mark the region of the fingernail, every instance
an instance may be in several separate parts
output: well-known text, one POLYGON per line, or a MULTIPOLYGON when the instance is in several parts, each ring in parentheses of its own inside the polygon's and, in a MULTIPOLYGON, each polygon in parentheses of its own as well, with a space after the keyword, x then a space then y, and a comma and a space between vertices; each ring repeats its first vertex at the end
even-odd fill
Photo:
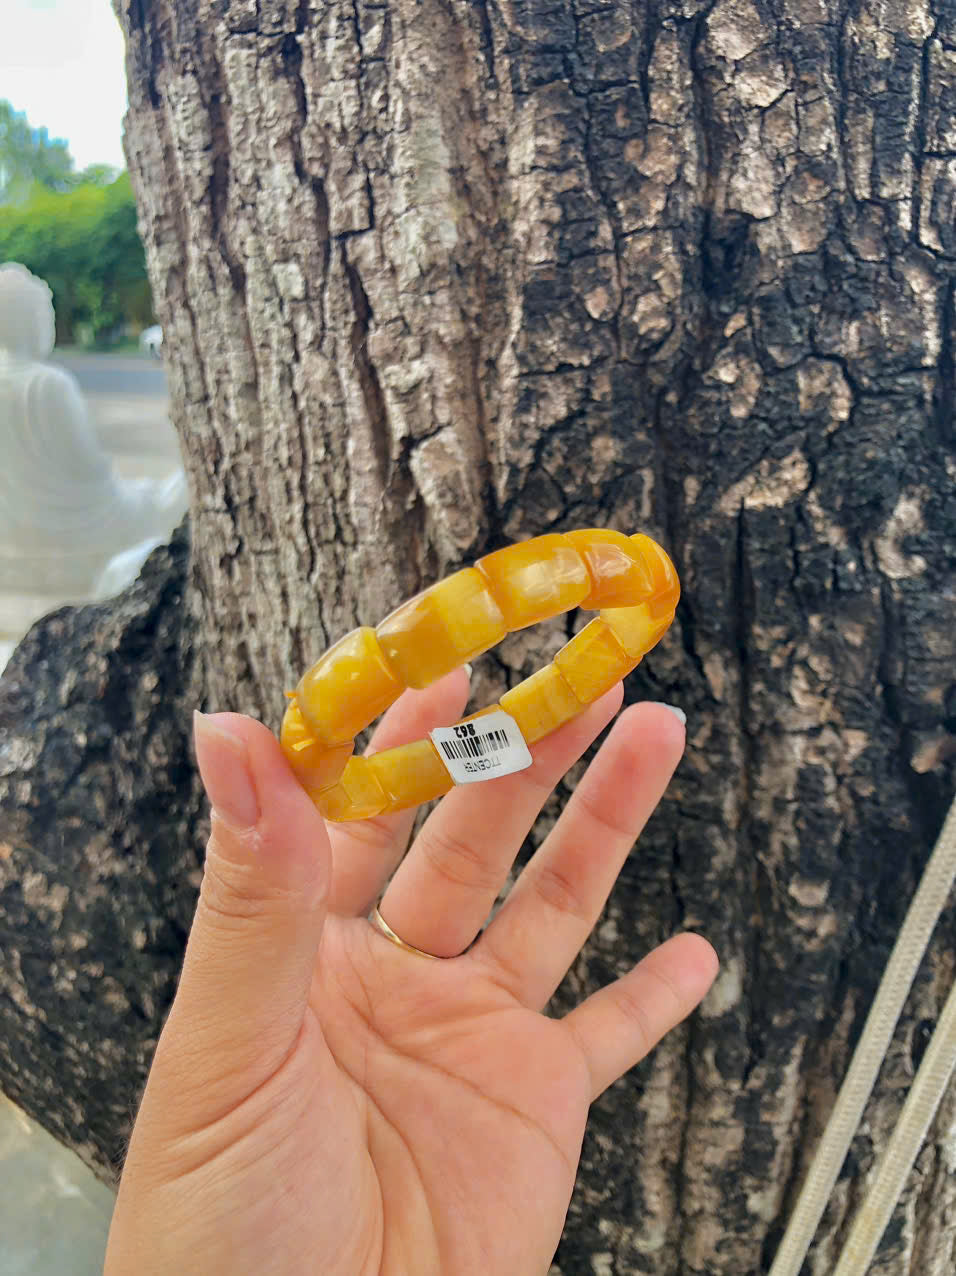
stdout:
POLYGON ((260 813, 258 799, 251 771, 248 748, 245 741, 230 729, 226 715, 206 715, 194 710, 194 738, 198 765, 205 790, 214 811, 223 822, 238 831, 250 828, 258 822, 260 813))
POLYGON ((473 667, 470 662, 466 662, 462 666, 469 680, 471 679, 473 672, 473 667))
POLYGON ((686 725, 686 714, 680 707, 663 702, 650 702, 658 704, 667 709, 676 716, 682 725, 686 725))

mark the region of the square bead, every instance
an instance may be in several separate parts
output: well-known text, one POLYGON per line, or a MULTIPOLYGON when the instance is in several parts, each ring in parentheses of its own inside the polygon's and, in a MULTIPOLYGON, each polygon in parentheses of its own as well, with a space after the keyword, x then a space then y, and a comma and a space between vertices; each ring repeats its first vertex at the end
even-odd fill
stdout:
POLYGON ((305 721, 321 743, 338 744, 350 741, 399 697, 405 687, 387 663, 373 629, 364 626, 351 632, 330 648, 302 678, 295 692, 296 699, 305 721))
POLYGON ((319 808, 325 818, 334 821, 371 818, 381 813, 387 805, 387 798, 365 757, 353 757, 347 764, 339 783, 319 794, 316 800, 319 808))
POLYGON ((387 797, 390 810, 404 809, 441 796, 453 787, 453 781, 430 740, 423 739, 374 754, 366 761, 387 797))
POLYGON ((607 607, 601 613, 601 617, 632 660, 639 660, 658 643, 670 627, 670 618, 651 615, 651 608, 645 603, 638 607, 607 607))
POLYGON ((654 589, 651 573, 642 556, 623 533, 608 530, 586 529, 567 533, 566 537, 583 559, 591 576, 592 587, 582 606, 591 609, 634 605, 648 598, 654 589))
POLYGON ((638 533, 629 538, 647 565, 653 581, 653 594, 648 600, 651 614, 656 617, 664 617, 675 610, 680 598, 680 584, 676 571, 670 558, 659 544, 645 535, 638 533))
POLYGON ((586 598, 592 587, 590 576, 582 558, 566 537, 554 534, 542 536, 506 547, 479 560, 475 566, 487 578, 492 592, 504 615, 509 632, 532 625, 576 607, 586 598))
POLYGON ((650 608, 646 603, 635 607, 606 609, 601 611, 600 617, 609 627, 629 657, 636 661, 640 660, 659 640, 670 626, 670 618, 661 619, 653 616, 650 608))
POLYGON ((581 713, 585 705, 578 701, 564 677, 554 664, 549 664, 504 694, 501 699, 501 707, 515 719, 526 742, 531 744, 545 737, 559 726, 581 713))
POLYGON ((387 659, 408 686, 423 689, 442 676, 497 644, 507 634, 507 624, 482 575, 472 567, 451 575, 396 609, 379 625, 376 632, 387 659))
POLYGON ((635 663, 626 653, 607 624, 601 618, 595 618, 555 656, 554 662, 580 702, 585 705, 590 704, 628 673, 635 663))
POLYGON ((339 780, 354 749, 353 741, 344 744, 328 746, 317 741, 303 718, 297 703, 293 701, 289 706, 284 717, 280 734, 280 743, 294 773, 304 788, 312 793, 316 793, 334 784, 339 780))

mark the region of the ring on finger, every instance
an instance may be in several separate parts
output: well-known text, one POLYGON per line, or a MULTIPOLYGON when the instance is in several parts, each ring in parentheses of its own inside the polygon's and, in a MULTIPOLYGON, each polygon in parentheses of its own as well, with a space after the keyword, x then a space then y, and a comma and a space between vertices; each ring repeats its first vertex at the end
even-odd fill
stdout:
POLYGON ((400 937, 387 923, 376 906, 372 911, 369 917, 370 923, 386 938, 396 946, 406 952, 432 960, 447 960, 409 944, 400 937))

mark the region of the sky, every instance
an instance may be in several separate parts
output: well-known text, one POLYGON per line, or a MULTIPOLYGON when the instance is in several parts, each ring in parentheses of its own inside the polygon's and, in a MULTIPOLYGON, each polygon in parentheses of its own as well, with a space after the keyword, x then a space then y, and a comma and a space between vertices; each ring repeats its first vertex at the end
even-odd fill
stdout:
POLYGON ((46 127, 51 138, 66 139, 78 170, 97 162, 125 168, 122 150, 122 120, 126 107, 124 42, 109 0, 3 0, 0 48, 0 97, 9 100, 16 111, 25 112, 31 126, 46 127))

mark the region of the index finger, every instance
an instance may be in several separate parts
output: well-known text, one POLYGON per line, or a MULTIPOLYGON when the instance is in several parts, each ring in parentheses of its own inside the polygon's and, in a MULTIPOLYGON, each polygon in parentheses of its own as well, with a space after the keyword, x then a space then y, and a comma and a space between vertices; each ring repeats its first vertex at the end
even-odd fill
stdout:
MULTIPOLYGON (((407 848, 417 808, 401 811, 364 820, 327 824, 332 848, 333 868, 329 907, 331 912, 346 916, 364 916, 369 912, 407 848)), ((460 667, 423 690, 407 690, 387 711, 372 736, 366 753, 371 754, 422 738, 436 726, 449 725, 461 717, 469 696, 468 673, 460 667)))

